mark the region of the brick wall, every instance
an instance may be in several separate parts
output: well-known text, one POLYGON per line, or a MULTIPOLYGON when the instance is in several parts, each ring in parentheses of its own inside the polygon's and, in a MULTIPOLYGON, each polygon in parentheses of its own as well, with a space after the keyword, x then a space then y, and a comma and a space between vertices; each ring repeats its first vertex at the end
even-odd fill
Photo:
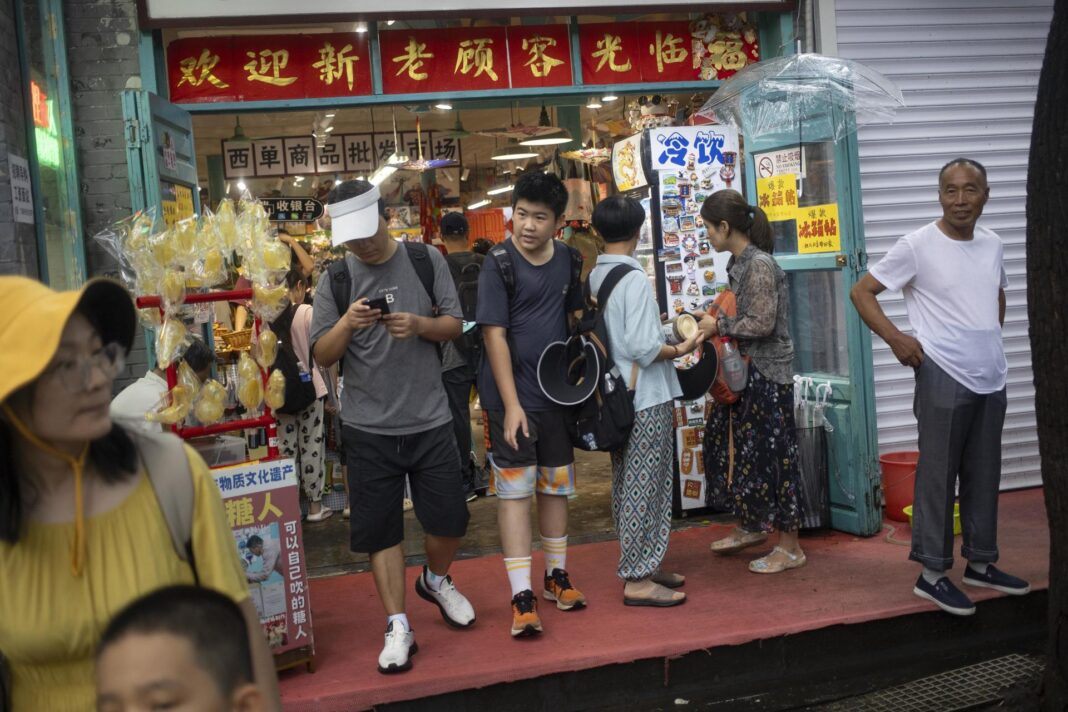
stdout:
POLYGON ((0 103, 0 274, 23 274, 38 277, 36 234, 33 225, 14 222, 9 175, 8 155, 13 154, 28 159, 26 124, 25 96, 19 59, 14 8, 14 0, 0 0, 0 96, 5 97, 0 103))
MULTIPOLYGON (((80 183, 79 188, 89 271, 90 275, 112 274, 115 268, 113 261, 91 238, 95 233, 132 213, 123 131, 121 94, 130 79, 140 75, 136 2, 132 0, 64 0, 63 4, 71 85, 75 143, 80 183)), ((144 373, 147 367, 143 336, 138 335, 124 372, 116 382, 116 388, 120 389, 144 373)))

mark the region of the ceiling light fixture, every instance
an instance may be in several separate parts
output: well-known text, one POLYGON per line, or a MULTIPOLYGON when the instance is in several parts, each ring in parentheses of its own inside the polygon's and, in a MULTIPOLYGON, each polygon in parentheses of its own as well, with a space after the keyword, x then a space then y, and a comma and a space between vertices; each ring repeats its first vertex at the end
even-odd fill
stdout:
POLYGON ((434 105, 434 108, 439 110, 446 111, 452 110, 452 105, 447 102, 443 101, 434 105))
POLYGON ((387 20, 386 23, 387 26, 392 26, 395 22, 395 20, 387 20))
POLYGON ((487 190, 485 194, 492 196, 503 194, 512 191, 514 188, 514 184, 508 183, 501 183, 487 190))
POLYGON ((491 204, 492 201, 484 198, 484 199, 478 201, 468 205, 467 208, 469 210, 476 210, 491 204))
POLYGON ((335 127, 331 125, 325 128, 325 132, 327 132, 328 133, 333 131, 335 127))
POLYGON ((336 112, 329 112, 331 113, 326 113, 325 116, 327 118, 333 118, 336 116, 336 112))
POLYGON ((520 146, 540 146, 557 145, 571 142, 573 138, 567 129, 559 128, 552 132, 529 138, 519 142, 520 146))
POLYGON ((245 191, 247 188, 247 186, 243 180, 242 180, 237 183, 237 187, 239 191, 245 191))
POLYGON ((369 30, 366 22, 357 22, 355 26, 355 33, 365 33, 369 30))
POLYGON ((618 95, 612 94, 607 94, 602 97, 601 101, 606 102, 612 102, 618 100, 618 95))
POLYGON ((598 109, 602 108, 602 104, 600 100, 595 97, 590 97, 586 105, 586 108, 591 109, 598 109))
POLYGON ((520 145, 515 139, 510 139, 506 145, 495 149, 492 154, 492 159, 499 161, 522 160, 537 157, 538 153, 520 145))

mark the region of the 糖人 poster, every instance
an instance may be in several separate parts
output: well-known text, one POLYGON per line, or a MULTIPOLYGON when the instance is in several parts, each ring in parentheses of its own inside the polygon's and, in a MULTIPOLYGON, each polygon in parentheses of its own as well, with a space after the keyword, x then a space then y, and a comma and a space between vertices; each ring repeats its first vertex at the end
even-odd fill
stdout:
POLYGON ((242 464, 213 470, 212 474, 222 495, 228 521, 251 594, 272 651, 276 655, 298 648, 313 648, 312 619, 300 523, 301 515, 295 465, 291 458, 242 464))

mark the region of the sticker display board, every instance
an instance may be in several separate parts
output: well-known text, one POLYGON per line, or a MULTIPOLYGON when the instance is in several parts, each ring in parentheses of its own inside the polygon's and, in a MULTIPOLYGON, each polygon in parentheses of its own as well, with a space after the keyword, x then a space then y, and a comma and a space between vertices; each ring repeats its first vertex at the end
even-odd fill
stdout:
POLYGON ((237 550, 249 584, 250 592, 272 651, 276 656, 301 647, 314 652, 311 608, 308 590, 308 580, 302 542, 301 515, 295 465, 292 458, 244 463, 214 470, 212 474, 222 495, 227 516, 237 550))
MULTIPOLYGON (((668 316, 705 310, 728 285, 727 266, 731 255, 714 251, 700 215, 700 207, 708 196, 721 189, 743 190, 738 161, 740 153, 738 132, 732 127, 717 125, 653 128, 647 132, 652 166, 658 177, 661 239, 657 260, 663 264, 665 305, 668 316)), ((675 401, 675 413, 681 509, 685 510, 705 507, 705 483, 703 452, 704 397, 693 401, 675 401)), ((700 357, 700 350, 677 361, 677 367, 693 366, 700 357)))

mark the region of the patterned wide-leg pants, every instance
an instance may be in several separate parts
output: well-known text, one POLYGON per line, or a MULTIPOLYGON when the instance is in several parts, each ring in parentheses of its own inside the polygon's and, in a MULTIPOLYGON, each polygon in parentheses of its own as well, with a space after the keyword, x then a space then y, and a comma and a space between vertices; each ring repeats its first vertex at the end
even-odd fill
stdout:
POLYGON ((319 398, 299 413, 295 414, 277 414, 280 449, 284 457, 294 458, 304 494, 310 502, 318 502, 322 499, 325 481, 324 458, 324 399, 319 398))
POLYGON ((618 576, 626 581, 638 581, 652 576, 660 566, 666 554, 671 528, 674 435, 672 406, 670 402, 637 411, 628 444, 623 450, 611 453, 613 472, 612 511, 621 549, 618 576))

